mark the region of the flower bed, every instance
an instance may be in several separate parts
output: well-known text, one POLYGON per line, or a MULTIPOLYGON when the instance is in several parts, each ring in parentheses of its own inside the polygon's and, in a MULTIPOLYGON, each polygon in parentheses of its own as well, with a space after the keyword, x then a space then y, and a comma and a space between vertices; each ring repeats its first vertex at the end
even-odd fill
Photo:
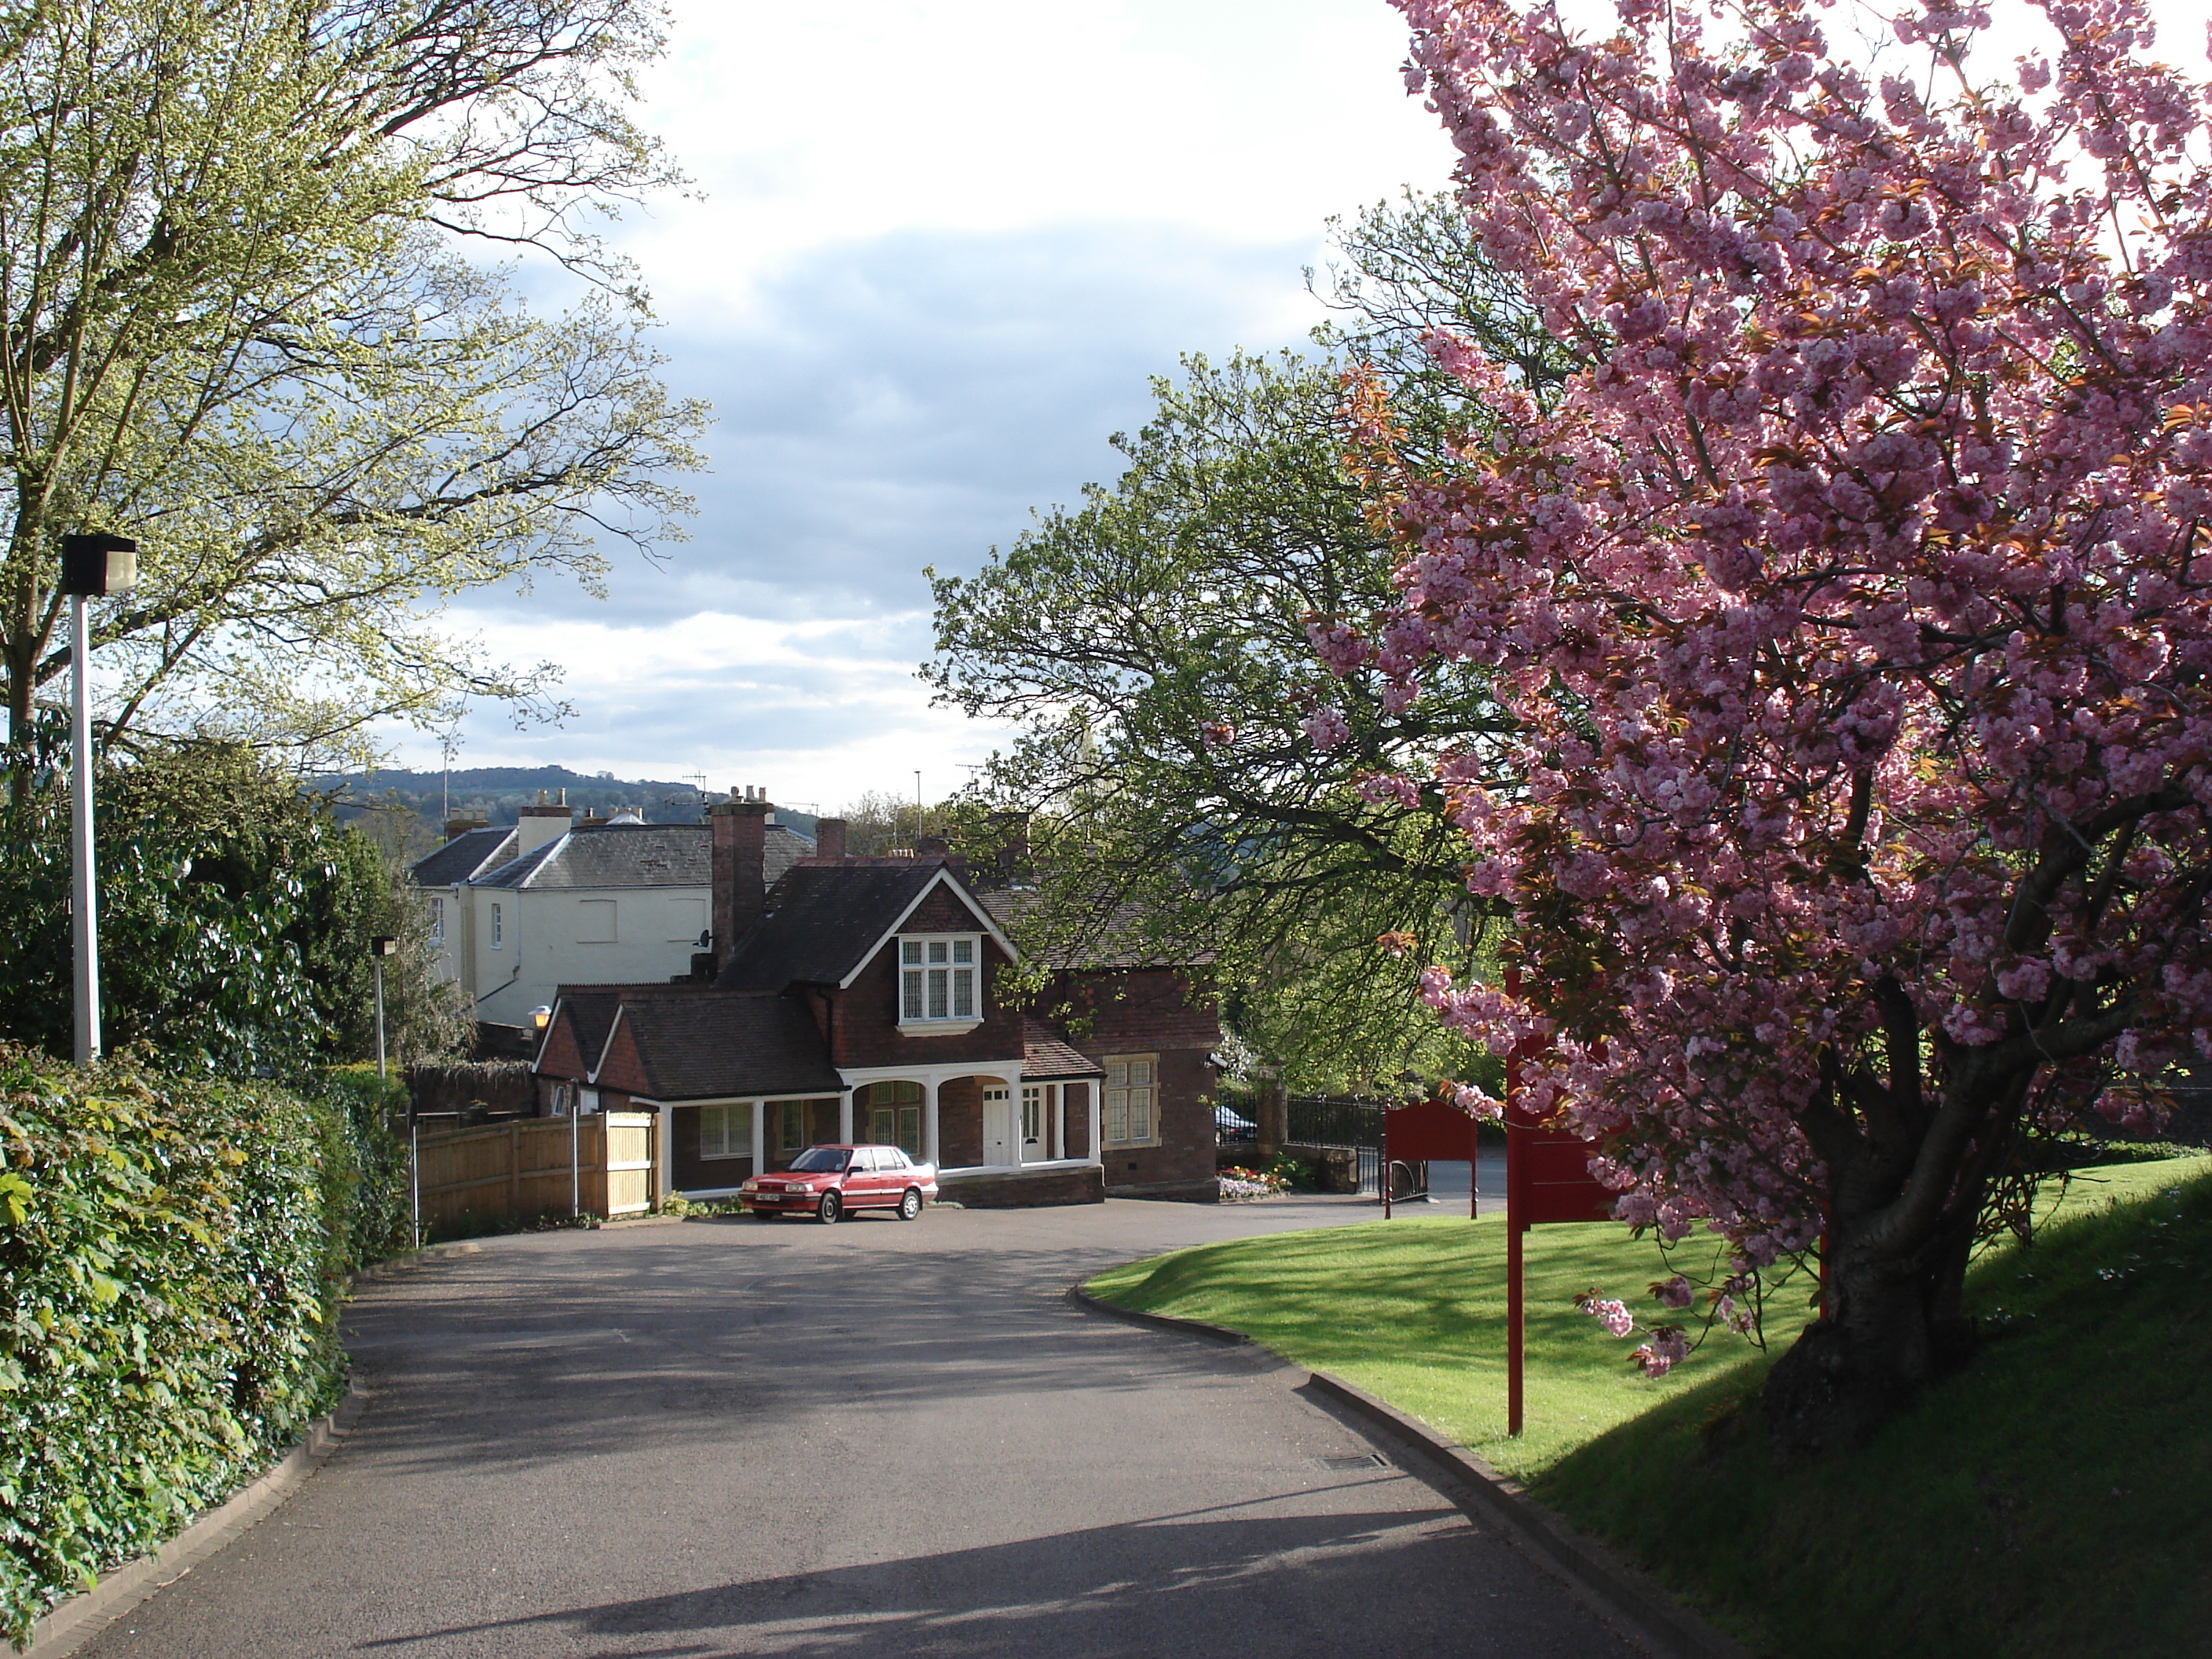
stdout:
POLYGON ((1286 1183, 1281 1176, 1239 1166, 1233 1166, 1218 1172, 1219 1199, 1224 1202, 1254 1201, 1278 1195, 1285 1190, 1286 1183))

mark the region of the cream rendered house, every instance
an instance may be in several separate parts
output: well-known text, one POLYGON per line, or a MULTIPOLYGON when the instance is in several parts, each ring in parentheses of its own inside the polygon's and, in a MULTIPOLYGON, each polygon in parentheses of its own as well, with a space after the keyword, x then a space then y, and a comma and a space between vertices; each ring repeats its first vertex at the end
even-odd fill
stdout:
MULTIPOLYGON (((551 1005, 560 984, 662 984, 692 973, 694 956, 711 949, 711 832, 705 823, 646 823, 634 811, 574 823, 565 805, 526 806, 514 830, 449 826, 449 842, 414 866, 411 881, 429 908, 442 975, 459 981, 479 1023, 530 1028, 533 1009, 551 1005)), ((812 851, 812 842, 783 824, 769 826, 769 857, 781 867, 812 851)))

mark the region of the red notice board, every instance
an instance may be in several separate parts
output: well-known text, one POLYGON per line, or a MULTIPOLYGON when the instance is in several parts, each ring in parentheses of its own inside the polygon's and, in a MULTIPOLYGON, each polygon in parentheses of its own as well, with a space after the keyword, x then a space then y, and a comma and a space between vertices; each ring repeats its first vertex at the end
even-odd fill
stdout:
POLYGON ((1514 1100, 1510 1103, 1505 1115, 1508 1132, 1507 1180, 1509 1224, 1519 1231, 1537 1224, 1609 1220, 1617 1196, 1601 1184, 1588 1170, 1591 1146, 1570 1132, 1546 1127, 1514 1100))
POLYGON ((1476 1157, 1476 1123, 1472 1115, 1441 1100, 1431 1099, 1389 1109, 1385 1114, 1385 1135, 1389 1158, 1413 1162, 1467 1160, 1476 1157))

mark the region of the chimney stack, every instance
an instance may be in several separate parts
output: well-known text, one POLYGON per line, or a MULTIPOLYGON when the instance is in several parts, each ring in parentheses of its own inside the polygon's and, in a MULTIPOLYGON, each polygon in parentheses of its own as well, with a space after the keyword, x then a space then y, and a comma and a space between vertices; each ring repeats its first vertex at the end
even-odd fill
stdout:
POLYGON ((816 823, 816 858, 842 860, 846 857, 848 823, 844 818, 821 818, 816 823))
POLYGON ((915 844, 915 857, 942 856, 949 852, 949 842, 942 836, 921 836, 917 837, 915 844))
POLYGON ((460 815, 447 819, 445 827, 446 836, 449 842, 477 829, 488 827, 488 818, 481 816, 460 815))
POLYGON ((540 789, 537 803, 518 808, 518 856, 526 855, 567 833, 570 827, 571 810, 564 804, 550 804, 545 791, 540 789))
POLYGON ((750 787, 732 790, 730 799, 708 807, 712 843, 712 951, 718 969, 729 961, 738 943, 762 919, 765 898, 765 828, 774 809, 764 791, 750 787))

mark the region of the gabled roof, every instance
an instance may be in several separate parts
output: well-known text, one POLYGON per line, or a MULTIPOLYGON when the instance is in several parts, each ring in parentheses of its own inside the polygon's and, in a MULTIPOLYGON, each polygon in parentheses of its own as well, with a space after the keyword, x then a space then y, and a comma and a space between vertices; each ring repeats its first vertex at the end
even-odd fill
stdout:
POLYGON ((565 1019, 574 1037, 587 1081, 597 1074, 623 990, 636 988, 574 988, 563 986, 556 991, 552 1017, 548 1023, 546 1041, 540 1045, 540 1060, 556 1028, 565 1019))
POLYGON ((616 1016, 617 1030, 609 1036, 611 1051, 619 1033, 626 1030, 635 1047, 644 1086, 635 1091, 658 1102, 783 1095, 837 1095, 845 1085, 830 1060, 822 1035, 803 1003, 779 995, 695 992, 622 998, 616 1016))
POLYGON ((1024 1080, 1046 1080, 1103 1077, 1104 1070, 1038 1021, 1025 1018, 1024 1023, 1024 1059, 1021 1074, 1024 1080))
POLYGON ((794 984, 847 986, 934 888, 943 885, 975 917, 978 931, 991 933, 1012 957, 1015 953, 1009 940, 958 876, 941 860, 796 863, 773 887, 767 897, 767 915, 741 942, 717 979, 717 987, 777 992, 794 984))
MULTIPOLYGON (((491 870, 477 882, 480 886, 538 890, 710 886, 712 877, 711 829, 706 824, 653 824, 617 822, 571 830, 544 847, 491 870)), ((783 824, 765 827, 765 876, 771 882, 813 850, 814 842, 783 824)))
POLYGON ((415 885, 428 887, 459 885, 512 857, 512 849, 518 842, 514 826, 469 830, 421 859, 410 867, 410 879, 415 885))

